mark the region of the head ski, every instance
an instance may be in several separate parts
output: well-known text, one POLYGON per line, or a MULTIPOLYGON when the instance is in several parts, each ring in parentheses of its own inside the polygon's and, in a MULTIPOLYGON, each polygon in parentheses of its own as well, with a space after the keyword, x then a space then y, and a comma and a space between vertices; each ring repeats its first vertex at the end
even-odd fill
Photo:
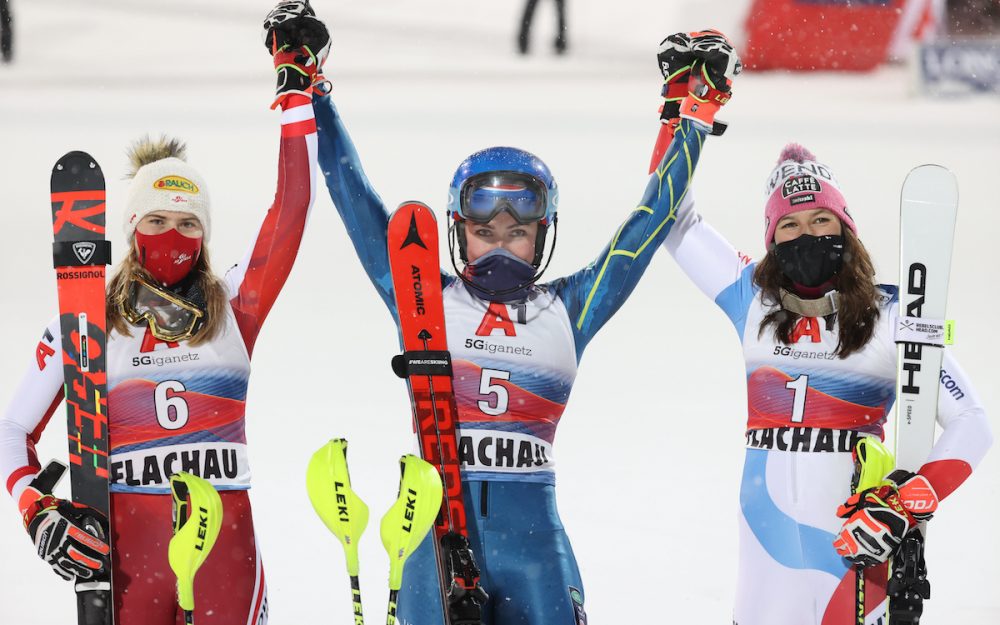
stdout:
MULTIPOLYGON (((939 383, 944 344, 949 341, 950 325, 945 321, 946 303, 958 199, 957 181, 952 173, 938 165, 923 165, 912 170, 904 182, 901 195, 900 240, 899 314, 896 331, 899 367, 896 394, 895 451, 897 468, 917 472, 925 462, 933 445, 938 403, 939 383)), ((892 561, 892 569, 887 588, 890 622, 899 625, 916 625, 921 617, 923 600, 930 597, 923 552, 926 527, 922 523, 907 535, 892 561)))

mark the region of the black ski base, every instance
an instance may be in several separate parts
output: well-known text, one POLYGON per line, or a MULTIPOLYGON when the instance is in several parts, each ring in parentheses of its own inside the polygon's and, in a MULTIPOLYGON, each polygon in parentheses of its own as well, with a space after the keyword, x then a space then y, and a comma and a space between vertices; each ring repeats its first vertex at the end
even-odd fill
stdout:
POLYGON ((467 538, 455 532, 447 532, 440 539, 442 553, 446 558, 446 566, 451 579, 451 584, 447 594, 450 625, 482 625, 482 606, 490 597, 479 584, 480 572, 476 563, 467 538))
POLYGON ((107 590, 77 590, 77 603, 78 625, 111 625, 111 590, 107 590))
POLYGON ((905 537, 892 561, 892 574, 888 581, 886 592, 889 598, 889 622, 895 625, 917 625, 922 615, 923 601, 930 598, 930 588, 924 556, 924 535, 918 530, 913 530, 905 537))

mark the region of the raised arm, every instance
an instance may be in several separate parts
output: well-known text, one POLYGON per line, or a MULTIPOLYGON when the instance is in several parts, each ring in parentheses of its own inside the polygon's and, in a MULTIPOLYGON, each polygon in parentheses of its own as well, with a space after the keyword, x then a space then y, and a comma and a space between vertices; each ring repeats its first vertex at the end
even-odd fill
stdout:
POLYGON ((700 155, 707 128, 684 119, 677 128, 676 136, 655 172, 650 176, 640 204, 627 218, 595 261, 576 273, 553 283, 565 303, 573 324, 578 359, 589 341, 620 307, 632 292, 650 262, 652 255, 667 236, 678 217, 678 211, 685 196, 700 155))
POLYGON ((356 149, 330 96, 314 99, 314 108, 318 126, 319 148, 319 161, 331 197, 342 219, 364 269, 384 302, 394 317, 396 313, 388 259, 387 244, 388 213, 382 200, 372 186, 365 173, 356 149))
POLYGON ((259 331, 287 278, 297 255, 309 213, 315 196, 316 126, 310 100, 306 95, 294 94, 282 99, 281 128, 276 196, 249 250, 241 262, 231 269, 226 276, 232 306, 247 349, 251 354, 259 331))
POLYGON ((654 251, 669 235, 690 202, 687 198, 690 183, 706 134, 722 134, 726 124, 715 120, 716 113, 730 98, 732 81, 742 68, 739 58, 729 41, 718 31, 709 30, 693 33, 678 33, 665 39, 658 50, 657 59, 664 79, 661 129, 655 146, 650 167, 651 175, 642 201, 594 263, 576 274, 556 283, 573 319, 578 359, 588 342, 617 310, 632 291, 648 265, 654 251))
POLYGON ((704 294, 715 302, 727 315, 741 336, 745 324, 747 311, 755 293, 752 277, 755 266, 750 257, 738 251, 719 233, 706 222, 696 210, 690 191, 678 211, 677 219, 664 242, 664 246, 684 272, 704 294))

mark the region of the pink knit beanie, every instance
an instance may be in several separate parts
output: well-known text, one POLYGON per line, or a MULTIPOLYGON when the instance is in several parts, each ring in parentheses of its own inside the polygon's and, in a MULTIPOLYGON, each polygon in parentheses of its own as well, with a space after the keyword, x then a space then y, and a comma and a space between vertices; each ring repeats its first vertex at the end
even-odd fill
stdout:
POLYGON ((769 176, 766 187, 767 201, 765 209, 765 248, 771 247, 778 221, 785 216, 801 210, 824 208, 833 212, 847 228, 856 234, 857 229, 853 219, 848 212, 846 202, 832 173, 827 166, 817 161, 814 155, 800 144, 790 143, 782 151, 776 166, 769 176))

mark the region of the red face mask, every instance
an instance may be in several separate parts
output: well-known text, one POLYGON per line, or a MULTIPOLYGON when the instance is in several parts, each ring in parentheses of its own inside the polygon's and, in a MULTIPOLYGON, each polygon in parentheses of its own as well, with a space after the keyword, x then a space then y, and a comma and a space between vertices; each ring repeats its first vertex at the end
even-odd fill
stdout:
POLYGON ((159 282, 167 286, 171 286, 179 282, 190 272, 200 255, 203 237, 194 238, 184 236, 175 229, 170 230, 156 235, 146 235, 136 230, 135 239, 141 265, 159 282))

